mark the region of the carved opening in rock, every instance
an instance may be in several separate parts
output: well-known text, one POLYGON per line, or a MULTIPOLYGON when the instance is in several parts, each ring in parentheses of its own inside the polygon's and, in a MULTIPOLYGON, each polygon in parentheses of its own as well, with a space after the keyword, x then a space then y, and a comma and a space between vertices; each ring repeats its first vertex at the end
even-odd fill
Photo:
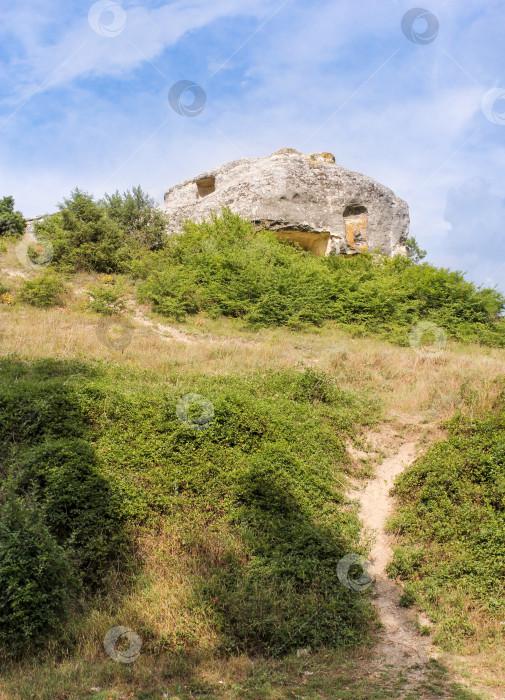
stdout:
POLYGON ((344 218, 355 216, 359 216, 367 214, 367 210, 365 206, 356 204, 352 204, 345 207, 343 214, 344 218))
POLYGON ((282 240, 286 240, 298 243, 302 248, 311 252, 319 256, 325 256, 329 239, 329 233, 314 233, 295 230, 285 230, 276 232, 277 237, 282 240))
POLYGON ((362 251, 368 249, 367 238, 367 210, 365 206, 357 204, 351 204, 345 207, 343 214, 345 225, 347 243, 349 247, 348 253, 353 253, 362 251))
POLYGON ((197 180, 198 196, 200 197, 204 197, 214 192, 215 190, 215 177, 208 177, 200 179, 198 182, 197 180))

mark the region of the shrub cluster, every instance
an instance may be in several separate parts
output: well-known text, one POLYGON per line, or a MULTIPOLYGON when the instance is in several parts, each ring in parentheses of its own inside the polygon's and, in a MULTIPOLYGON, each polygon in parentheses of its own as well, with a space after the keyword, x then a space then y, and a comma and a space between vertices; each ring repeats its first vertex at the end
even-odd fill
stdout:
POLYGON ((108 315, 119 314, 124 311, 126 298, 124 281, 111 276, 103 279, 101 283, 91 285, 86 293, 89 297, 88 307, 97 313, 108 315))
MULTIPOLYGON (((408 331, 418 321, 427 319, 439 325, 455 338, 505 346, 505 322, 498 317, 505 306, 505 298, 495 290, 478 289, 460 274, 398 256, 392 259, 381 255, 361 254, 350 259, 343 256, 318 257, 279 240, 270 232, 255 232, 252 224, 224 209, 221 215, 199 224, 187 222, 181 234, 169 238, 165 249, 144 258, 135 268, 135 273, 143 279, 139 286, 139 298, 151 301, 158 313, 178 319, 202 311, 212 316, 222 315, 240 318, 253 327, 279 325, 299 328, 309 324, 319 325, 330 319, 354 334, 379 334, 401 344, 408 344, 408 331)), ((411 243, 411 255, 418 260, 424 253, 411 243)))
POLYGON ((62 269, 73 271, 81 270, 108 273, 118 272, 128 268, 129 263, 136 255, 145 250, 156 250, 162 247, 165 233, 165 220, 162 214, 154 208, 154 202, 139 186, 122 194, 105 195, 104 199, 97 201, 91 195, 76 189, 71 194, 59 207, 60 211, 36 224, 36 234, 50 241, 54 248, 53 262, 62 269))
POLYGON ((24 233, 26 223, 21 212, 14 210, 14 198, 10 196, 7 196, 0 199, 0 237, 9 236, 18 236, 24 233))
POLYGON ((0 645, 3 654, 15 655, 42 642, 66 614, 84 585, 92 589, 100 586, 125 545, 118 507, 113 492, 99 471, 94 449, 88 438, 89 426, 85 397, 80 394, 74 375, 84 372, 83 368, 53 361, 41 361, 31 367, 12 360, 3 360, 0 390, 0 645))

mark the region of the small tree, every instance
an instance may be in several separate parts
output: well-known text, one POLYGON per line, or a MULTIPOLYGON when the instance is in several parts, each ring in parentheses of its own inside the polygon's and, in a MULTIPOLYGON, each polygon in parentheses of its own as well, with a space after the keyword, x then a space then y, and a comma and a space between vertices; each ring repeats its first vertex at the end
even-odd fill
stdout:
POLYGON ((413 261, 414 263, 418 263, 427 256, 427 251, 420 248, 415 237, 411 236, 406 241, 407 257, 413 261))
POLYGON ((25 229, 26 223, 22 213, 14 210, 14 198, 11 196, 7 196, 0 200, 0 236, 18 236, 23 234, 25 229))
POLYGON ((118 271, 128 254, 124 234, 120 226, 108 216, 104 204, 96 202, 91 195, 76 188, 66 200, 59 206, 60 212, 36 225, 36 233, 46 238, 53 244, 54 250, 53 261, 64 268, 71 270, 93 270, 99 272, 109 273, 118 271))
POLYGON ((111 219, 117 222, 126 233, 127 238, 130 242, 155 251, 163 247, 166 232, 166 220, 163 214, 155 208, 155 200, 144 192, 139 185, 121 194, 117 191, 111 195, 105 194, 103 202, 111 219))
POLYGON ((114 273, 124 271, 138 252, 143 253, 148 249, 155 250, 164 246, 166 222, 164 215, 155 209, 154 202, 139 186, 121 195, 118 191, 112 195, 105 195, 102 200, 96 201, 93 196, 78 189, 73 190, 70 196, 59 205, 60 212, 48 218, 36 225, 36 233, 50 241, 54 248, 54 263, 67 271, 88 270, 105 273, 114 273))

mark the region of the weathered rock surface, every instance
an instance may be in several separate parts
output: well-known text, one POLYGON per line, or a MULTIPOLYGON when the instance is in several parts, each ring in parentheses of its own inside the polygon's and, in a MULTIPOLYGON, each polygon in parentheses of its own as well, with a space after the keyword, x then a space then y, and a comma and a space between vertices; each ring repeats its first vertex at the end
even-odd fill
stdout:
POLYGON ((379 249, 388 255, 406 254, 405 243, 409 228, 408 205, 388 188, 364 175, 350 171, 335 163, 333 155, 329 153, 306 155, 290 148, 285 148, 267 157, 255 159, 243 158, 206 172, 169 189, 160 208, 169 218, 168 230, 172 233, 179 230, 185 220, 201 221, 225 205, 235 212, 252 220, 256 227, 274 230, 279 237, 296 241, 303 247, 319 255, 338 254, 355 254, 367 249, 379 249))

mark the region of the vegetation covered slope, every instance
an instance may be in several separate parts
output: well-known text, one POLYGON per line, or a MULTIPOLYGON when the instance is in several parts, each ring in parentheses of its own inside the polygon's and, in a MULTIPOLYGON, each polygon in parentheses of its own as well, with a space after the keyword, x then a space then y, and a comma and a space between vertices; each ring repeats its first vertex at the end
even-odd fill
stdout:
POLYGON ((503 639, 503 619, 505 612, 505 390, 503 380, 497 386, 496 396, 484 412, 458 413, 447 423, 448 437, 434 445, 400 476, 394 490, 400 506, 389 526, 397 533, 401 542, 389 566, 390 574, 407 582, 405 597, 406 602, 417 602, 429 612, 437 627, 437 637, 448 648, 468 641, 474 647, 503 639))
POLYGON ((493 290, 478 290, 458 273, 436 268, 428 264, 417 264, 409 258, 364 254, 350 259, 342 256, 318 257, 277 240, 273 232, 255 232, 251 224, 224 210, 222 216, 201 224, 187 223, 182 235, 170 238, 165 249, 147 258, 136 269, 146 280, 140 287, 141 297, 153 302, 155 310, 170 317, 180 318, 202 311, 215 316, 220 314, 242 318, 251 326, 285 325, 296 328, 331 320, 354 333, 378 334, 407 345, 409 329, 419 320, 429 320, 440 326, 455 338, 481 341, 490 344, 505 345, 505 324, 497 319, 505 301, 502 295, 493 290))
MULTIPOLYGON (((134 529, 191 521, 191 538, 200 538, 203 557, 208 531, 219 527, 227 542, 213 565, 207 565, 206 576, 196 574, 187 604, 213 631, 218 649, 279 654, 301 646, 346 645, 363 641, 369 609, 366 599, 338 583, 337 563, 348 551, 361 551, 357 516, 344 510, 340 475, 347 462, 343 439, 376 415, 377 408, 359 396, 340 390, 330 378, 312 371, 216 378, 202 377, 189 383, 179 374, 159 387, 156 376, 112 376, 102 368, 48 361, 30 365, 12 360, 2 363, 0 394, 2 452, 1 521, 3 543, 0 552, 0 639, 4 652, 17 653, 33 643, 42 643, 50 630, 62 632, 63 611, 78 611, 85 597, 106 585, 112 570, 130 574, 134 529), (12 513, 30 510, 44 535, 35 543, 28 519, 12 513), (62 576, 48 579, 40 573, 60 566, 62 576), (17 566, 13 565, 22 548, 24 554, 17 566)), ((189 628, 167 630, 167 648, 199 647, 202 640, 189 628)), ((153 634, 148 619, 138 621, 137 630, 147 641, 153 634)), ((164 641, 153 639, 158 648, 164 641)))

